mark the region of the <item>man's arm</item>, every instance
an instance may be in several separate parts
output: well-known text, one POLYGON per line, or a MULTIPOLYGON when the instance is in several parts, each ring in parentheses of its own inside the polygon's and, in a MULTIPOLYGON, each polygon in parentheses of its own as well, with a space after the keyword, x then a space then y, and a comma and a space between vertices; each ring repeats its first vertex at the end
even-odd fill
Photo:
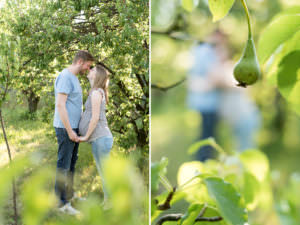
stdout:
POLYGON ((67 111, 66 108, 66 103, 68 95, 67 94, 59 93, 58 92, 57 99, 57 104, 56 102, 57 109, 59 113, 60 118, 66 129, 69 137, 72 141, 77 142, 79 141, 78 138, 77 134, 74 132, 70 124, 67 111))

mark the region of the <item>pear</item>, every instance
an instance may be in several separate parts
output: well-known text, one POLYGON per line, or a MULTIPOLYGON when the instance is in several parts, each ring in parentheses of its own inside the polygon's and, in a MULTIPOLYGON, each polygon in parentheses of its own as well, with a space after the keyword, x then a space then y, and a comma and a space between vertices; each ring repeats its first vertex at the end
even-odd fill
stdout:
POLYGON ((235 79, 239 82, 236 86, 246 87, 253 84, 260 78, 261 74, 260 68, 256 54, 256 52, 254 43, 253 39, 251 35, 250 36, 249 34, 247 43, 244 49, 243 55, 242 56, 235 66, 233 71, 235 79))

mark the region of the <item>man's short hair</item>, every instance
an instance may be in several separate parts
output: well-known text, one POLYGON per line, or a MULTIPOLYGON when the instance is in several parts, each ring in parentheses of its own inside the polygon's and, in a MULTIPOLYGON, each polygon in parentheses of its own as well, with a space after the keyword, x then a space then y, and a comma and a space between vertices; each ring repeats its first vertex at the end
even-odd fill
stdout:
POLYGON ((81 59, 85 62, 89 61, 93 62, 94 60, 94 58, 88 51, 84 50, 79 50, 76 54, 73 60, 73 64, 74 63, 78 62, 79 59, 81 59))

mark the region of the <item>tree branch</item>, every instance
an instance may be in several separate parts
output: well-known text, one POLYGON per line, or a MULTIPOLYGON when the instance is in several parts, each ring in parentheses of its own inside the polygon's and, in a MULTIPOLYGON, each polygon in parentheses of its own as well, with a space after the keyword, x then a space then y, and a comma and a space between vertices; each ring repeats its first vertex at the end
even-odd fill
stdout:
POLYGON ((146 87, 148 86, 146 82, 142 76, 140 74, 136 73, 135 72, 135 76, 136 76, 138 81, 145 96, 148 97, 148 88, 146 91, 145 88, 146 87))
POLYGON ((144 40, 143 43, 143 47, 148 50, 149 50, 149 46, 146 40, 144 40))
POLYGON ((6 80, 4 92, 3 91, 2 96, 0 100, 0 110, 2 106, 2 104, 4 101, 5 100, 9 85, 10 71, 7 57, 6 55, 6 62, 7 70, 7 74, 6 78, 7 78, 6 80))
POLYGON ((173 23, 169 26, 169 28, 163 31, 159 30, 151 29, 151 34, 164 35, 165 35, 172 39, 182 41, 191 40, 195 40, 195 39, 190 37, 190 35, 186 32, 187 28, 188 24, 186 21, 186 19, 182 13, 178 13, 175 18, 173 23), (185 32, 183 32, 184 30, 185 32))
POLYGON ((159 205, 156 207, 160 210, 166 210, 171 208, 171 207, 170 203, 173 198, 174 195, 176 190, 176 187, 173 187, 173 189, 168 195, 164 203, 160 205, 159 205))
POLYGON ((151 87, 152 88, 157 89, 161 91, 165 91, 164 92, 169 90, 170 89, 171 89, 181 84, 185 81, 186 81, 187 78, 186 77, 181 80, 171 85, 164 87, 161 86, 156 84, 152 84, 151 87))
MULTIPOLYGON (((170 221, 179 221, 183 216, 183 214, 168 214, 163 216, 157 221, 156 225, 161 225, 165 222, 170 221)), ((223 218, 219 216, 214 216, 216 217, 197 217, 195 220, 195 222, 199 222, 203 221, 208 222, 217 222, 223 220, 223 218)))

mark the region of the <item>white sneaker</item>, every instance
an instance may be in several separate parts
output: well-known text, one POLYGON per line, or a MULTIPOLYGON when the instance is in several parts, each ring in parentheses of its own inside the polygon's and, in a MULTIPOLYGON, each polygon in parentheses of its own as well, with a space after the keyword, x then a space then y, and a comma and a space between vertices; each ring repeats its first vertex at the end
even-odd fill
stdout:
POLYGON ((81 201, 85 201, 88 200, 84 197, 78 197, 80 196, 76 193, 75 192, 71 200, 72 201, 77 200, 81 201))
POLYGON ((59 208, 59 212, 60 211, 64 213, 66 213, 70 215, 79 215, 80 213, 81 212, 72 207, 70 203, 68 203, 63 206, 59 208))

